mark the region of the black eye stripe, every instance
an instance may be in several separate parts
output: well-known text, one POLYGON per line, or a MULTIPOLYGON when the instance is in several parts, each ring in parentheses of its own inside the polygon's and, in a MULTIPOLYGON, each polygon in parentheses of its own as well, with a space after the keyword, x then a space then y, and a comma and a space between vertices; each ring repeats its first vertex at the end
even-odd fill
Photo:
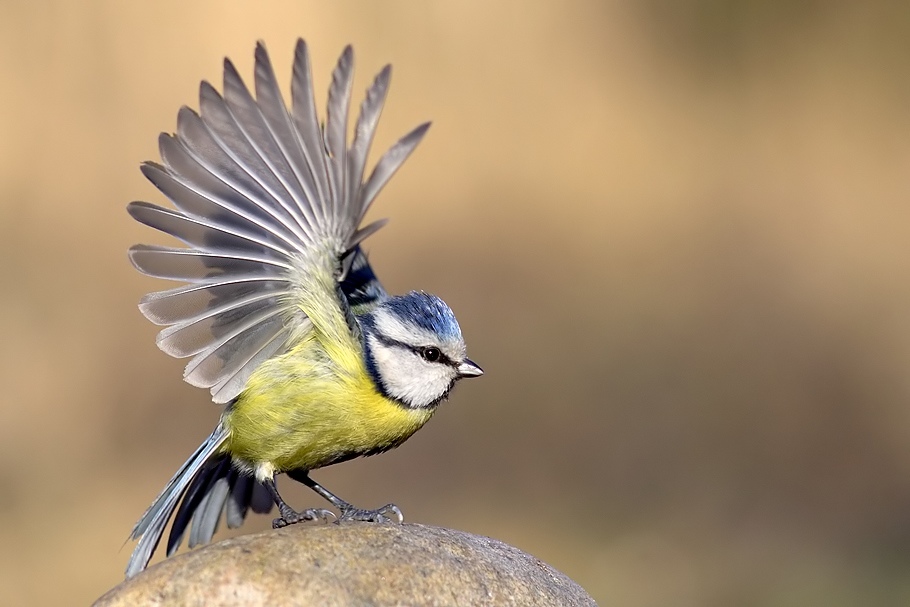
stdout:
POLYGON ((450 366, 454 368, 459 365, 450 359, 441 349, 435 346, 413 346, 381 334, 377 332, 369 333, 378 340, 382 344, 389 347, 396 347, 408 350, 426 360, 423 354, 424 351, 431 348, 439 351, 439 358, 433 362, 450 366))

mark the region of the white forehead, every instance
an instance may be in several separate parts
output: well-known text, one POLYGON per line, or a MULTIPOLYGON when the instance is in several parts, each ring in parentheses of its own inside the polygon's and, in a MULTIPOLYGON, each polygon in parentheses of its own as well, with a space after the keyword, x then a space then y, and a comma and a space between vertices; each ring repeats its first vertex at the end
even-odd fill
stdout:
POLYGON ((428 346, 432 345, 440 348, 447 356, 453 360, 459 361, 464 358, 466 350, 463 340, 451 337, 447 338, 407 320, 390 311, 380 307, 374 312, 373 316, 377 333, 393 340, 415 347, 428 346))

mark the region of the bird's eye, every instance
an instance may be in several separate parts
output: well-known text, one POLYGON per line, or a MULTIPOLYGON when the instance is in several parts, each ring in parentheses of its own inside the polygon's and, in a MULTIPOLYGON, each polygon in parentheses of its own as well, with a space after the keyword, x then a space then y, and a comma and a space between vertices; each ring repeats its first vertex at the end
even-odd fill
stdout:
POLYGON ((439 349, 434 347, 425 347, 420 349, 420 354, 426 361, 431 362, 435 362, 439 361, 441 357, 441 353, 439 349))

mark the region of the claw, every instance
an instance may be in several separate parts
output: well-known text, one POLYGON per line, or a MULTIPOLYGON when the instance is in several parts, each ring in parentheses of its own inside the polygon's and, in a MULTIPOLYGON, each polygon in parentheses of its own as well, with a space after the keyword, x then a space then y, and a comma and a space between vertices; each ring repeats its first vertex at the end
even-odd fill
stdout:
MULTIPOLYGON (((393 514, 398 524, 402 524, 404 520, 403 514, 397 505, 393 504, 388 504, 377 510, 379 513, 387 518, 390 513, 393 514)), ((391 522, 391 519, 388 520, 391 522)))
POLYGON ((273 520, 272 525, 273 529, 278 529, 286 526, 303 522, 319 520, 328 524, 330 516, 333 521, 338 518, 333 511, 325 509, 308 509, 300 512, 296 512, 292 510, 282 513, 282 516, 273 520))
POLYGON ((360 521, 382 523, 388 523, 393 522, 393 516, 396 523, 403 524, 403 515, 400 509, 394 504, 388 504, 376 510, 368 510, 358 509, 353 507, 342 510, 341 515, 338 522, 345 521, 360 521))
POLYGON ((325 509, 310 509, 306 511, 309 516, 308 520, 320 520, 324 523, 334 522, 337 521, 338 517, 333 511, 325 509), (328 521, 330 517, 333 521, 328 521))

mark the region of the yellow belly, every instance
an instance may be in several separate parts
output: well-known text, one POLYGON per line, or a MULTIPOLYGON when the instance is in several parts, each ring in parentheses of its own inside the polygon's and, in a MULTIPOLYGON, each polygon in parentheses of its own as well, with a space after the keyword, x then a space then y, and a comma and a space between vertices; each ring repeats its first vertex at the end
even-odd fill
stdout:
POLYGON ((224 423, 230 434, 224 450, 251 467, 266 464, 277 472, 298 469, 312 470, 350 457, 381 451, 397 446, 424 425, 432 415, 433 409, 409 409, 378 394, 364 366, 359 352, 333 352, 331 359, 316 340, 309 340, 285 354, 265 362, 251 377, 245 390, 225 414, 224 423))

